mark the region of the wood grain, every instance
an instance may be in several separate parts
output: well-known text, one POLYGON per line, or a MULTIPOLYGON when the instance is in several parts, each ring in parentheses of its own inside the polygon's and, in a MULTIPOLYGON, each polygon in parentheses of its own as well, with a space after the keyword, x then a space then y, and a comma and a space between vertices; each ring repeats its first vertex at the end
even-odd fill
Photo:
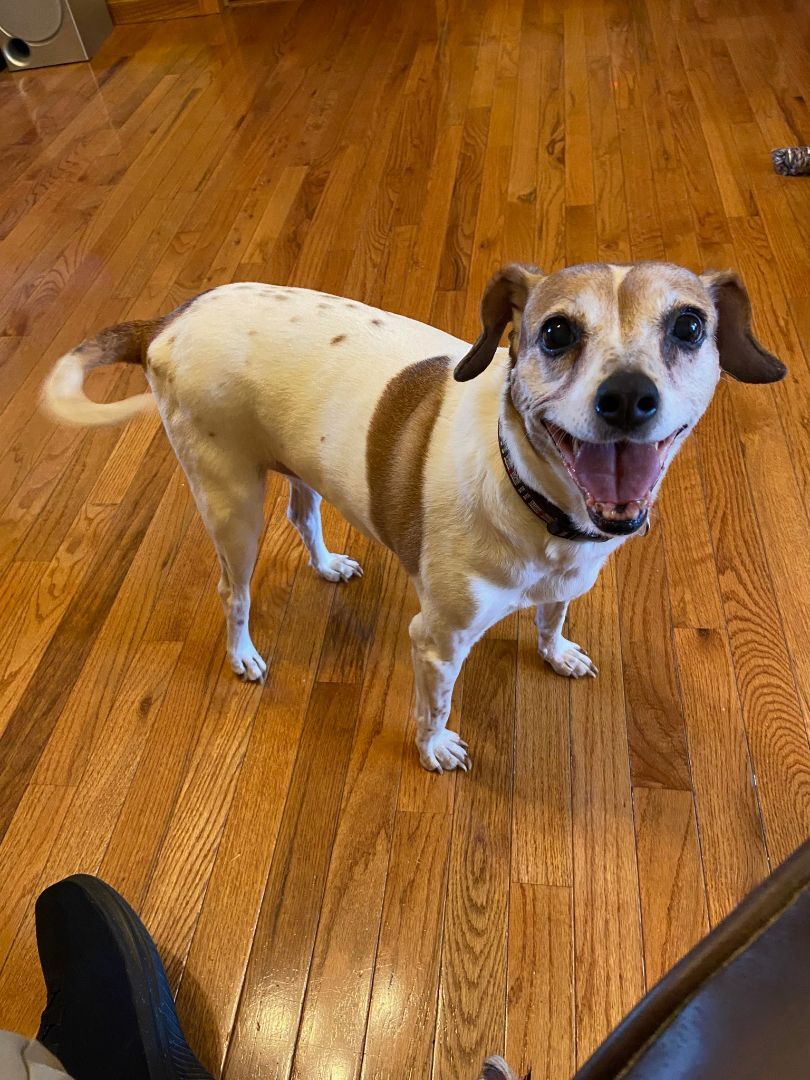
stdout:
MULTIPOLYGON (((32 925, 35 894, 50 881, 79 869, 101 874, 140 910, 163 952, 187 1035, 214 1076, 471 1079, 488 1052, 550 1080, 565 1080, 643 992, 810 831, 810 680, 807 551, 810 481, 810 187, 772 172, 770 149, 807 141, 810 12, 800 5, 667 4, 662 0, 441 0, 235 4, 206 18, 165 18, 217 10, 219 0, 115 0, 117 17, 153 19, 117 27, 91 63, 0 75, 0 770, 0 1025, 34 1032, 42 995, 32 925), (553 271, 567 262, 640 258, 739 271, 751 294, 757 338, 787 361, 789 377, 770 388, 722 382, 709 414, 672 464, 647 537, 628 542, 589 595, 571 604, 568 631, 597 661, 600 678, 571 684, 540 663, 531 611, 503 620, 475 648, 455 688, 450 723, 471 742, 472 774, 426 775, 415 755, 408 629, 417 601, 398 564, 324 506, 327 544, 362 559, 366 578, 339 587, 314 574, 286 517, 287 481, 271 477, 253 593, 253 634, 270 667, 264 687, 241 687, 226 665, 216 557, 155 414, 116 430, 59 429, 38 409, 42 379, 57 358, 106 324, 158 315, 219 282, 261 279, 347 294, 470 337, 478 333, 481 289, 499 263, 522 260, 553 271)), ((91 372, 87 388, 99 401, 123 397, 144 387, 140 369, 116 365, 91 372)))
POLYGON ((635 824, 637 843, 646 986, 651 989, 708 931, 704 877, 691 792, 658 788, 637 788, 634 793, 635 824))
POLYGON ((430 1074, 438 987, 451 820, 449 815, 406 812, 397 813, 369 1011, 362 1080, 380 1080, 393 1075, 416 1079, 430 1074))
POLYGON ((436 1076, 473 1074, 485 1056, 504 1045, 505 1028, 506 956, 512 756, 511 733, 514 721, 514 674, 517 652, 512 642, 483 640, 467 662, 461 735, 476 746, 475 770, 469 774, 470 783, 459 786, 454 810, 433 1072, 436 1076))
POLYGON ((569 620, 571 636, 594 654, 601 673, 596 681, 583 680, 571 685, 571 742, 574 765, 572 791, 573 841, 573 897, 577 1064, 581 1064, 640 997, 644 989, 641 932, 638 909, 639 885, 634 837, 628 749, 618 638, 615 569, 609 563, 595 587, 577 606, 569 620), (597 651, 588 638, 601 642, 597 651))
POLYGON ((217 14, 223 6, 220 0, 108 0, 109 10, 115 24, 147 22, 163 19, 171 19, 213 14, 217 14))
POLYGON ((289 1075, 338 817, 358 705, 358 689, 337 684, 321 684, 314 688, 293 775, 253 940, 231 1042, 225 1064, 224 1077, 255 1075, 274 1077, 289 1075))
POLYGON ((545 1078, 567 1077, 573 1075, 575 1064, 573 981, 573 927, 570 888, 520 883, 513 886, 510 896, 506 1057, 521 1074, 531 1069, 532 1077, 545 1078))

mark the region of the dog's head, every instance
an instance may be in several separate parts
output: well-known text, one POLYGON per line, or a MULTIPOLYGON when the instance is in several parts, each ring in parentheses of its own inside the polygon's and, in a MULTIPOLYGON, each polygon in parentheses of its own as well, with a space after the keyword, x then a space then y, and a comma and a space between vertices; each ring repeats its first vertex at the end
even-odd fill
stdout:
POLYGON ((634 266, 576 265, 547 276, 535 268, 517 264, 502 269, 487 286, 481 305, 483 330, 477 342, 454 370, 458 382, 474 378, 490 364, 507 324, 512 323, 510 393, 531 445, 582 494, 591 522, 608 535, 632 534, 645 523, 648 511, 675 448, 698 421, 710 402, 722 370, 744 383, 764 383, 782 379, 787 368, 758 343, 751 332, 751 305, 745 288, 733 272, 707 273, 700 276, 678 266, 643 262, 634 266))

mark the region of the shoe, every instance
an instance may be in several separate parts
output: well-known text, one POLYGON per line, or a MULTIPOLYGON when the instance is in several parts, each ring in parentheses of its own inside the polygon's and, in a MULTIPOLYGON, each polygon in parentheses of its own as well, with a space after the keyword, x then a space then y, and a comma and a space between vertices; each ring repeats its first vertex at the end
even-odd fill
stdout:
POLYGON ((88 875, 73 875, 47 888, 37 899, 35 910, 37 945, 48 997, 37 1038, 77 1080, 213 1080, 210 1074, 197 1062, 182 1033, 168 980, 153 941, 138 916, 116 891, 99 879, 88 875))

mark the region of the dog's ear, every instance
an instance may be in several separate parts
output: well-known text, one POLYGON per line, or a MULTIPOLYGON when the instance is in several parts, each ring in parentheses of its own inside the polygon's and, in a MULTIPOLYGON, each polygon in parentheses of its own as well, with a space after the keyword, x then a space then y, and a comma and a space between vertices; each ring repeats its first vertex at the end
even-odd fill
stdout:
POLYGON ((747 383, 768 383, 781 380, 788 371, 783 362, 766 350, 754 337, 751 328, 751 303, 746 289, 736 274, 730 271, 720 272, 708 272, 702 275, 702 280, 707 287, 714 301, 718 317, 716 340, 721 368, 737 380, 747 383))
MULTIPOLYGON (((479 1080, 518 1080, 516 1075, 502 1057, 498 1056, 494 1056, 486 1059, 483 1065, 481 1075, 479 1080)), ((531 1071, 522 1079, 525 1080, 531 1080, 531 1071)))
POLYGON ((454 379, 461 382, 469 380, 480 374, 491 362, 507 324, 514 319, 514 312, 522 312, 531 287, 542 278, 542 273, 535 267, 519 264, 512 264, 499 270, 486 287, 481 304, 482 332, 468 354, 459 362, 454 371, 454 379))

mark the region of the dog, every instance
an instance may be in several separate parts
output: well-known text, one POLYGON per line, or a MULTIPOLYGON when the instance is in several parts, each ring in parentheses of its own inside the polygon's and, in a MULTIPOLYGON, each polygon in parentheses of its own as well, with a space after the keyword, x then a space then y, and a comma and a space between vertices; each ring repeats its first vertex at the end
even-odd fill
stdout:
POLYGON ((315 570, 329 581, 346 581, 363 573, 355 559, 326 549, 321 526, 320 498, 328 499, 352 525, 397 554, 417 591, 421 609, 410 624, 417 716, 417 745, 422 766, 437 772, 470 766, 467 744, 446 726, 454 683, 468 651, 487 629, 517 608, 535 607, 540 656, 559 674, 575 678, 598 674, 585 650, 562 635, 567 606, 591 588, 607 558, 630 536, 646 532, 651 508, 673 456, 709 405, 722 371, 747 384, 777 381, 787 370, 752 335, 750 302, 744 286, 732 272, 696 274, 672 264, 576 265, 547 275, 526 264, 507 265, 488 283, 481 302, 482 333, 472 346, 434 327, 325 293, 256 283, 236 283, 209 290, 158 320, 125 323, 103 331, 57 361, 43 389, 44 407, 59 421, 89 426, 123 422, 155 403, 219 556, 228 656, 234 672, 248 680, 262 679, 267 666, 249 636, 250 587, 262 522, 266 472, 274 469, 290 479, 289 519, 299 532, 315 570), (89 401, 82 388, 86 370, 118 361, 142 363, 151 392, 106 405, 89 401), (510 323, 508 348, 499 344, 510 323))

